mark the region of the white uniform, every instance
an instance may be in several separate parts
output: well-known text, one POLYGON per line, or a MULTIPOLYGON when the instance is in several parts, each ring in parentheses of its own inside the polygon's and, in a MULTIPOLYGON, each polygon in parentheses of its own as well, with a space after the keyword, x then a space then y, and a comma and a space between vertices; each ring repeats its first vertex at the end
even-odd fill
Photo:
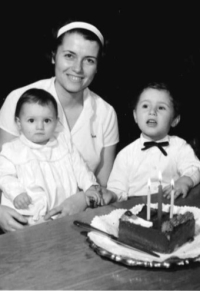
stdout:
POLYGON ((200 161, 195 155, 193 150, 190 145, 186 143, 186 141, 176 136, 169 136, 157 142, 169 141, 169 146, 163 147, 167 153, 167 157, 162 153, 159 148, 155 146, 145 150, 140 150, 144 147, 143 145, 147 140, 141 135, 139 139, 127 146, 119 152, 114 163, 112 171, 108 181, 108 188, 117 194, 119 200, 125 200, 129 196, 136 196, 147 195, 148 188, 147 187, 149 178, 151 181, 151 192, 155 194, 158 190, 159 180, 159 173, 161 173, 163 187, 168 186, 173 178, 175 181, 183 175, 188 176, 193 180, 194 186, 200 182, 200 161))
POLYGON ((102 148, 114 145, 119 142, 119 135, 118 130, 117 117, 113 107, 93 92, 86 88, 84 92, 84 107, 76 123, 70 132, 64 112, 56 92, 54 83, 55 81, 55 77, 39 81, 13 91, 8 95, 0 111, 0 128, 13 135, 20 136, 16 125, 14 119, 16 104, 20 96, 27 90, 31 88, 37 88, 46 90, 54 96, 58 103, 59 118, 61 127, 65 129, 66 134, 71 137, 74 144, 91 170, 94 172, 99 165, 102 148))
POLYGON ((26 192, 32 199, 33 203, 28 210, 23 210, 15 209, 19 212, 24 215, 34 216, 36 221, 41 216, 45 215, 47 211, 61 204, 66 199, 79 191, 79 189, 85 191, 91 186, 97 184, 96 179, 92 171, 90 171, 81 156, 72 144, 70 140, 66 138, 65 134, 62 132, 57 135, 57 137, 53 138, 45 145, 36 144, 26 139, 26 137, 22 135, 10 142, 3 145, 0 157, 0 187, 2 190, 2 199, 1 204, 14 208, 13 201, 17 195, 26 192))

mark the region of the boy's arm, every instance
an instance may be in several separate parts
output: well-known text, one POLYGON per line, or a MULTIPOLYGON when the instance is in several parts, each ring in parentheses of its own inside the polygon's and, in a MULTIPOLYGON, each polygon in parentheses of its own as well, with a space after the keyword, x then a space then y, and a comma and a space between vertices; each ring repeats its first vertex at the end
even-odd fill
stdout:
MULTIPOLYGON (((185 198, 190 190, 192 188, 197 185, 200 181, 200 162, 198 158, 196 156, 192 148, 189 144, 185 143, 179 150, 177 160, 178 172, 180 173, 181 177, 175 181, 175 192, 174 197, 176 198, 181 195, 185 198)), ((164 191, 164 195, 166 198, 170 198, 171 194, 171 186, 169 185, 165 187, 164 191)))
POLYGON ((192 148, 189 144, 185 144, 181 149, 179 152, 178 166, 178 170, 180 173, 182 178, 183 177, 187 177, 191 179, 193 183, 191 187, 191 183, 189 183, 191 188, 197 185, 200 181, 200 162, 198 158, 196 156, 193 149, 192 148))

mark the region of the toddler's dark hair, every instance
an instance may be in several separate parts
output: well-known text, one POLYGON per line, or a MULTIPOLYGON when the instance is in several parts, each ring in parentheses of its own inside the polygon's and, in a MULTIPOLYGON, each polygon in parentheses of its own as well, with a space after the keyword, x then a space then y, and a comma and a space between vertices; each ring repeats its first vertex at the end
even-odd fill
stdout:
POLYGON ((34 104, 38 103, 39 104, 43 106, 47 105, 52 104, 55 110, 56 114, 56 116, 58 116, 58 112, 57 103, 54 97, 48 92, 42 89, 32 88, 33 89, 29 89, 22 94, 17 103, 17 104, 15 112, 15 118, 18 117, 19 117, 22 107, 25 103, 34 104))
POLYGON ((132 104, 134 109, 135 109, 139 101, 141 94, 147 89, 154 89, 168 92, 171 98, 172 103, 174 108, 174 118, 175 118, 180 115, 180 103, 177 97, 176 89, 171 85, 170 85, 166 82, 149 82, 144 85, 139 87, 136 92, 135 97, 132 104))

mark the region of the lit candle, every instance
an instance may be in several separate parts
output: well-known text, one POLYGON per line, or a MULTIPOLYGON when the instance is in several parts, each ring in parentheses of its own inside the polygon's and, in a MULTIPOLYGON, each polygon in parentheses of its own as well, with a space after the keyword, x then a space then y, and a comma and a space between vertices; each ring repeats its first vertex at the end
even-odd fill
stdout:
POLYGON ((174 204, 174 181, 172 178, 171 183, 171 189, 172 187, 171 192, 171 198, 170 213, 170 220, 173 216, 173 212, 174 204))
POLYGON ((150 209, 151 199, 151 181, 152 180, 148 179, 148 183, 147 187, 148 185, 147 200, 147 220, 150 220, 150 211, 151 207, 150 209))
POLYGON ((163 194, 162 187, 162 176, 160 171, 159 173, 159 179, 158 194, 158 221, 159 225, 161 225, 162 213, 162 198, 163 194))

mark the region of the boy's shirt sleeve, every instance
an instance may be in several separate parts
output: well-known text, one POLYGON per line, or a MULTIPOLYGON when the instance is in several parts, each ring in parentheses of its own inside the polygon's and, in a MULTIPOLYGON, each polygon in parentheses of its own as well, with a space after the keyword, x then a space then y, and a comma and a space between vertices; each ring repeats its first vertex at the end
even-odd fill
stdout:
POLYGON ((178 168, 181 176, 187 176, 191 178, 193 182, 193 186, 196 186, 200 181, 200 161, 195 154, 193 149, 192 148, 189 144, 185 143, 180 149, 179 153, 178 164, 178 168))

